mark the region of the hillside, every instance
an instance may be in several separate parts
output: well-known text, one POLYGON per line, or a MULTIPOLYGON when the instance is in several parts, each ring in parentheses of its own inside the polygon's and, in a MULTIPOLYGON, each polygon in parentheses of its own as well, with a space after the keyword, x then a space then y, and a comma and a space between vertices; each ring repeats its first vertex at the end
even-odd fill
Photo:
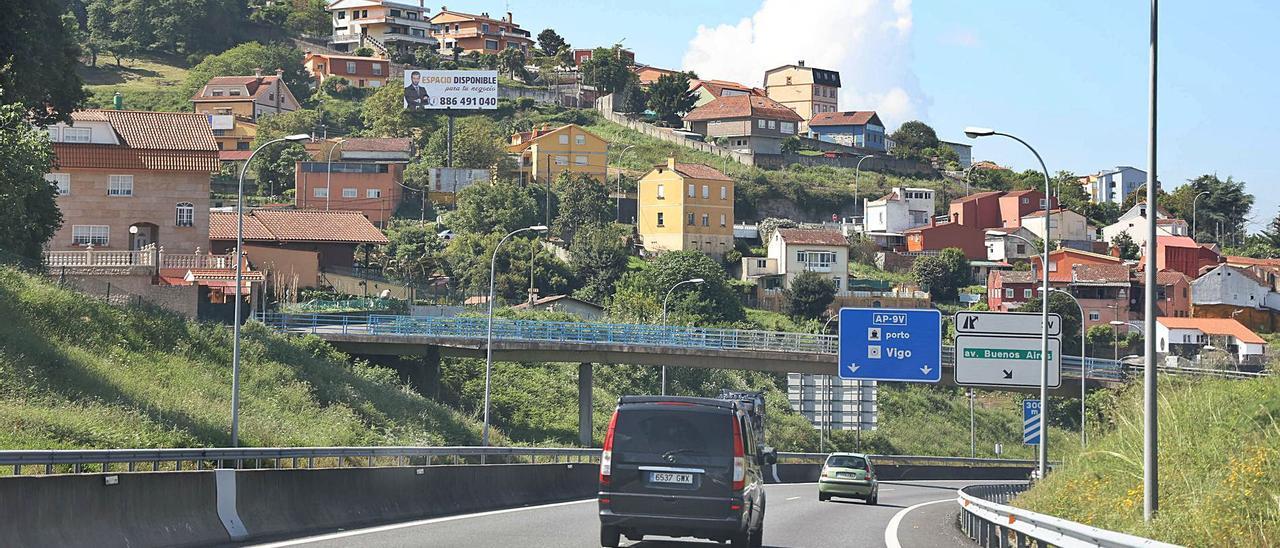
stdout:
POLYGON ((78 65, 77 71, 84 81, 86 90, 90 95, 86 108, 112 108, 114 93, 121 93, 126 109, 170 111, 190 110, 189 97, 183 97, 177 92, 188 74, 180 59, 162 56, 140 56, 135 59, 124 59, 119 67, 109 57, 101 57, 96 67, 78 65))
MULTIPOLYGON (((228 446, 231 372, 231 331, 221 326, 194 324, 165 312, 133 307, 119 310, 34 277, 0 266, 0 315, 7 322, 0 334, 0 425, 0 449, 22 449, 228 446)), ((244 333, 241 430, 242 444, 253 446, 410 445, 466 444, 479 442, 477 422, 402 388, 392 370, 345 362, 345 358, 316 338, 289 339, 251 325, 244 333)))
POLYGON ((1159 385, 1160 511, 1150 525, 1143 523, 1141 384, 1134 384, 1114 397, 1105 413, 1107 428, 1092 435, 1088 450, 1074 457, 1042 483, 1014 501, 1019 506, 1107 529, 1122 531, 1188 546, 1273 546, 1280 542, 1280 422, 1280 377, 1246 381, 1215 380, 1197 382, 1167 378, 1159 385))

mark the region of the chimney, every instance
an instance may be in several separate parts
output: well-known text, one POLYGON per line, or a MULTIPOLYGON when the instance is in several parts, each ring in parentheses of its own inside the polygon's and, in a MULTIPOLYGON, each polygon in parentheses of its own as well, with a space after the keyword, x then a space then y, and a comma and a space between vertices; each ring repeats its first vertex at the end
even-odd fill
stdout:
POLYGON ((282 68, 278 68, 275 70, 275 74, 277 78, 282 78, 284 72, 282 68))
POLYGON ((805 67, 805 61, 803 60, 799 60, 797 64, 800 67, 805 67))
POLYGON ((1110 255, 1116 258, 1122 258, 1121 250, 1116 246, 1114 245, 1110 247, 1110 255))
POLYGON ((258 79, 262 78, 263 74, 263 69, 259 67, 254 69, 255 73, 255 77, 260 78, 258 79))
POLYGON ((674 157, 668 157, 667 164, 668 169, 672 170, 673 172, 676 168, 676 162, 674 157))
POLYGON ((507 13, 506 11, 506 22, 511 23, 513 23, 513 16, 512 12, 508 11, 507 13))

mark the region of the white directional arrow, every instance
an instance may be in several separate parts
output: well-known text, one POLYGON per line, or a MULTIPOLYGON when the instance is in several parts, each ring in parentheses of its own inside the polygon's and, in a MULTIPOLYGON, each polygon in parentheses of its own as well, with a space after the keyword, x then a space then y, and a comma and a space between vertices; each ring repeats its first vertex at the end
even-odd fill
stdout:
POLYGON ((927 364, 921 368, 921 372, 925 375, 929 375, 932 370, 932 368, 930 368, 927 364))
POLYGON ((848 370, 851 375, 856 373, 856 372, 859 368, 860 367, 855 364, 857 363, 850 363, 847 367, 848 370))

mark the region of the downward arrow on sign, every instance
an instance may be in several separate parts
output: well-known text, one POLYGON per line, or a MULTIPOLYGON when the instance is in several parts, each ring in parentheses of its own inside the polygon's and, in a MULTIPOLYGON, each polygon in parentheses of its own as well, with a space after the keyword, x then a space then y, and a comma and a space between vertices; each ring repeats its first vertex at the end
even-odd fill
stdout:
POLYGON ((860 367, 855 364, 857 363, 850 363, 847 367, 848 370, 850 374, 855 374, 856 372, 859 368, 860 367))
POLYGON ((929 375, 929 374, 932 370, 932 368, 930 368, 927 364, 921 368, 920 371, 925 375, 929 375))

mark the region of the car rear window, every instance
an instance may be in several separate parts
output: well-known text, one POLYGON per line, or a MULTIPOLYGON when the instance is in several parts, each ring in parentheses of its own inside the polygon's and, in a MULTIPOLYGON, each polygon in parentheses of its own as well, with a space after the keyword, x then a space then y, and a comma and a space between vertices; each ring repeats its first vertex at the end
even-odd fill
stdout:
POLYGON ((660 454, 675 451, 691 456, 730 456, 732 452, 732 424, 730 415, 678 410, 636 410, 619 413, 614 435, 614 453, 655 453, 660 454))
POLYGON ((867 469, 867 463, 864 458, 855 456, 831 456, 827 462, 827 466, 832 467, 855 469, 859 469, 863 470, 867 469))

